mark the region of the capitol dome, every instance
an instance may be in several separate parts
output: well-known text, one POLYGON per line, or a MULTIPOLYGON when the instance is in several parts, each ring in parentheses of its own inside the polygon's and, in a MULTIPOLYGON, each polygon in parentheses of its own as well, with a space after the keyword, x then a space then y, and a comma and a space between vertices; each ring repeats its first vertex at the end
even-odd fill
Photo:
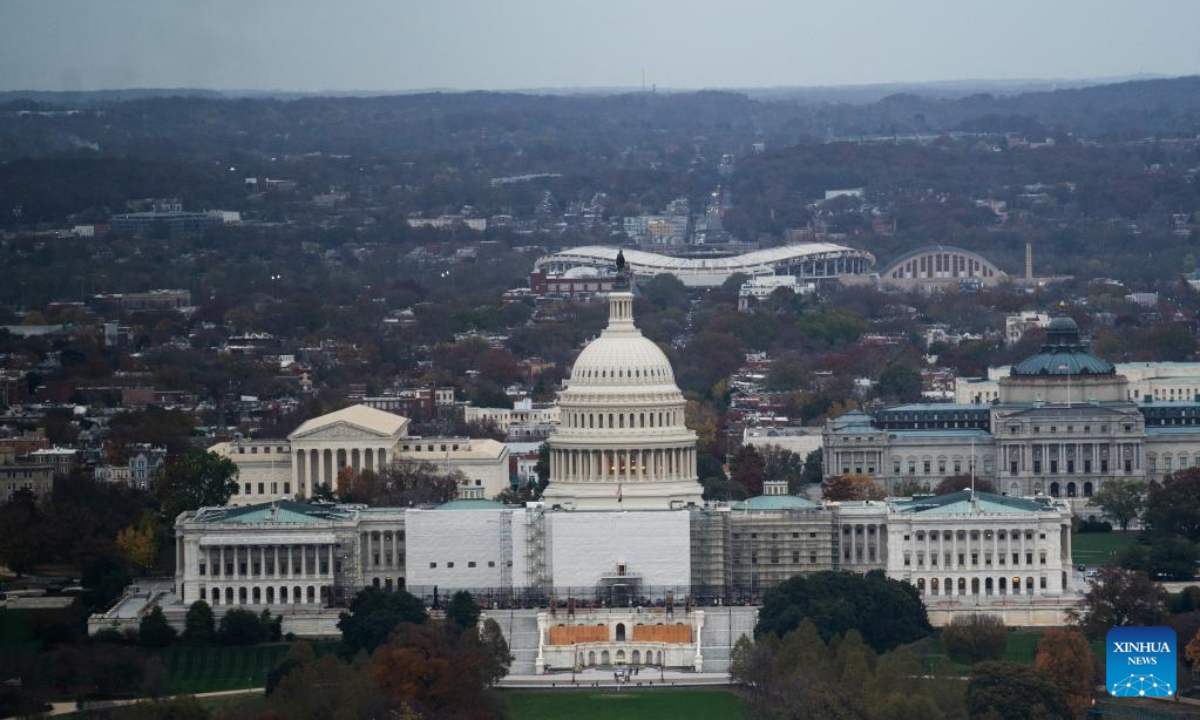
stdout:
POLYGON ((695 434, 686 427, 684 419, 685 399, 675 383, 673 370, 664 352, 636 328, 633 319, 633 294, 615 291, 609 295, 609 323, 606 329, 579 354, 566 388, 559 396, 560 426, 549 439, 551 454, 550 483, 543 496, 547 503, 573 509, 671 509, 701 502, 701 489, 696 478, 695 434))
POLYGON ((609 326, 581 352, 575 362, 570 381, 570 388, 597 390, 603 388, 615 388, 624 393, 634 387, 664 386, 677 392, 672 366, 663 351, 652 341, 642 335, 632 321, 632 294, 625 309, 625 300, 618 298, 611 301, 609 326))

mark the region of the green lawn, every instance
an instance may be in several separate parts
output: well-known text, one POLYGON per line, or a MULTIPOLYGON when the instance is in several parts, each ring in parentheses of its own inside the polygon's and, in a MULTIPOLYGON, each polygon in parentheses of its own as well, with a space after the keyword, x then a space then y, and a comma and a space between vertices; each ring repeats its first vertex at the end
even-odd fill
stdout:
POLYGON ((1119 553, 1132 544, 1136 543, 1137 533, 1116 531, 1109 533, 1073 533, 1071 537, 1072 549, 1072 559, 1074 564, 1103 565, 1113 556, 1119 553))
POLYGON ((608 720, 615 717, 624 720, 675 718, 687 718, 691 720, 739 720, 749 716, 741 699, 733 692, 722 690, 663 689, 659 690, 630 690, 599 692, 557 690, 549 691, 505 691, 504 695, 514 720, 557 720, 563 718, 574 720, 608 720))
MULTIPOLYGON (((169 694, 192 694, 264 686, 267 674, 286 654, 289 647, 286 643, 242 647, 193 647, 178 645, 150 654, 161 659, 167 671, 169 694)), ((337 643, 314 643, 314 650, 319 654, 335 651, 337 643)))
MULTIPOLYGON (((969 674, 970 666, 960 664, 953 661, 946 655, 942 644, 940 634, 936 634, 908 646, 918 657, 925 671, 933 675, 964 676, 969 674)), ((1016 630, 1008 633, 1008 641, 1003 660, 1031 666, 1037 654, 1037 645, 1043 634, 1043 630, 1016 630)), ((1105 653, 1102 639, 1091 642, 1093 655, 1102 657, 1105 653)))
POLYGON ((0 656, 12 656, 39 650, 40 644, 34 637, 28 626, 25 612, 0 607, 0 656))

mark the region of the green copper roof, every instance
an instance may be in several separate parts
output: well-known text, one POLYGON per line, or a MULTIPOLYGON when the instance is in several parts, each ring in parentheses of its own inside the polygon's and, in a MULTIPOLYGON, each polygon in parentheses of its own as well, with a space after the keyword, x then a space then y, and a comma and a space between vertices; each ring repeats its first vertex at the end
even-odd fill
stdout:
POLYGON ((274 503, 264 503, 253 505, 204 509, 197 519, 204 522, 217 523, 263 523, 267 522, 292 523, 341 520, 353 517, 353 513, 339 508, 333 505, 309 504, 290 501, 279 501, 274 503))
POLYGON ((732 504, 734 510, 773 510, 796 509, 808 509, 817 507, 817 504, 807 499, 792 495, 760 495, 732 504))
POLYGON ((924 497, 894 505, 897 511, 935 515, 1004 514, 1037 512, 1045 510, 1049 507, 1037 501, 982 492, 975 492, 976 501, 972 504, 970 490, 963 490, 952 493, 933 497, 924 497))
POLYGON ((1068 317, 1053 318, 1047 327, 1046 341, 1040 352, 1013 366, 1010 371, 1011 376, 1069 376, 1114 375, 1116 371, 1114 365, 1090 353, 1086 345, 1081 342, 1078 327, 1074 320, 1068 317))

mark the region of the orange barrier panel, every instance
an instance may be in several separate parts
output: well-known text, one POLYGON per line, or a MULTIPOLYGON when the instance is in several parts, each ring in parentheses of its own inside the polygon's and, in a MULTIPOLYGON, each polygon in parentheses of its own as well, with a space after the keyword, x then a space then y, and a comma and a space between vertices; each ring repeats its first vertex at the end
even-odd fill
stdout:
POLYGON ((608 628, 603 625, 565 625, 561 626, 554 626, 549 628, 549 645, 568 645, 577 643, 598 642, 608 641, 608 628))
POLYGON ((692 644, 692 626, 681 623, 671 625, 645 625, 641 624, 633 626, 632 640, 636 642, 659 642, 671 644, 692 644))

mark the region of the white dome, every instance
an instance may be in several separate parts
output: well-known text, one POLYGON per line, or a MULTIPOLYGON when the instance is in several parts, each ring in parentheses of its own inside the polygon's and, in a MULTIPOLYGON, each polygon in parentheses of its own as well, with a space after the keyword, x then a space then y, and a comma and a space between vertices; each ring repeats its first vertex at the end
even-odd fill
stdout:
POLYGON ((662 349, 641 334, 633 322, 633 294, 616 291, 609 296, 609 324, 600 337, 591 342, 578 356, 568 386, 559 396, 560 424, 550 438, 550 484, 542 498, 552 506, 591 510, 614 509, 673 509, 701 502, 701 488, 696 479, 696 436, 685 424, 685 399, 675 383, 672 367, 662 349))
POLYGON ((661 349, 635 329, 631 332, 608 329, 581 352, 574 365, 570 382, 570 387, 610 387, 616 389, 625 389, 631 386, 662 385, 675 385, 671 364, 661 349))
POLYGON ((574 365, 568 391, 581 391, 591 394, 605 391, 623 395, 648 391, 678 393, 671 365, 666 356, 656 344, 643 336, 634 324, 632 314, 633 297, 631 293, 611 293, 610 298, 610 315, 608 327, 580 353, 574 365))

